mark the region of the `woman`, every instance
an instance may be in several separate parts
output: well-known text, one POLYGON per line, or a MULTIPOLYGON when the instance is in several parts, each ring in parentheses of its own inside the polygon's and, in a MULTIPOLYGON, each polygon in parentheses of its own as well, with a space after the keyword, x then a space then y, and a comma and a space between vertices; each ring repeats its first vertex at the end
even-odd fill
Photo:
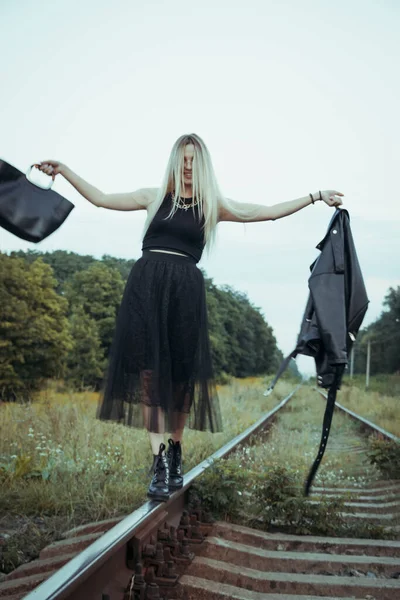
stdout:
POLYGON ((340 192, 328 190, 271 206, 235 202, 224 197, 218 187, 208 150, 199 135, 182 135, 173 146, 163 183, 160 188, 145 188, 129 193, 105 194, 88 183, 61 162, 50 160, 42 161, 37 168, 54 178, 59 172, 87 199, 96 206, 116 210, 148 210, 142 249, 143 253, 130 272, 117 317, 114 337, 110 352, 109 363, 97 415, 100 419, 117 421, 129 426, 144 427, 148 430, 153 454, 153 477, 148 490, 148 497, 159 500, 167 500, 170 491, 183 486, 181 441, 185 425, 200 430, 221 431, 221 422, 218 400, 214 385, 208 335, 204 280, 201 272, 196 266, 205 247, 210 248, 214 239, 217 223, 221 221, 250 222, 273 220, 287 216, 319 200, 332 207, 341 205, 340 192), (170 432, 169 449, 165 455, 164 432, 170 432))

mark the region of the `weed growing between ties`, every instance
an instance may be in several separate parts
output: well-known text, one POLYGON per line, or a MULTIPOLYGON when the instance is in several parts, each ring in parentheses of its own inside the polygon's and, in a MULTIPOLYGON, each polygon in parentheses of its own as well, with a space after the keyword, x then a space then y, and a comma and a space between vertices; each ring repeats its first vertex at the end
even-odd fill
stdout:
POLYGON ((37 557, 40 549, 51 543, 55 539, 59 538, 64 527, 64 519, 59 517, 54 517, 45 519, 42 517, 26 518, 21 516, 15 517, 11 519, 5 517, 1 519, 0 526, 2 545, 0 555, 0 572, 5 573, 9 573, 21 564, 30 561, 37 557), (12 529, 8 529, 9 525, 12 529))
POLYGON ((369 455, 371 463, 377 465, 382 474, 389 479, 400 479, 400 442, 382 439, 372 436, 369 439, 370 450, 369 448, 369 455))
MULTIPOLYGON (((283 412, 279 413, 268 434, 261 433, 225 461, 220 461, 205 473, 195 487, 194 494, 212 511, 212 506, 216 517, 267 530, 278 527, 286 531, 301 534, 383 538, 393 537, 380 526, 345 518, 342 514, 352 512, 351 507, 343 503, 357 500, 355 495, 337 499, 324 496, 305 498, 303 494, 304 483, 319 446, 325 402, 308 387, 303 387, 293 398, 283 412)), ((359 426, 342 413, 335 412, 330 436, 325 454, 314 482, 313 490, 319 487, 338 487, 352 489, 368 488, 374 481, 382 478, 377 459, 372 465, 368 456, 368 442, 360 433, 359 426)))
POLYGON ((366 538, 390 539, 396 536, 380 526, 369 523, 353 523, 343 517, 343 512, 350 513, 349 508, 344 506, 344 500, 321 497, 318 503, 314 503, 303 496, 303 483, 298 474, 285 467, 278 466, 268 470, 255 470, 241 467, 239 457, 232 457, 215 463, 206 471, 190 490, 190 501, 193 506, 200 504, 216 518, 267 531, 277 530, 300 535, 319 535, 366 538))

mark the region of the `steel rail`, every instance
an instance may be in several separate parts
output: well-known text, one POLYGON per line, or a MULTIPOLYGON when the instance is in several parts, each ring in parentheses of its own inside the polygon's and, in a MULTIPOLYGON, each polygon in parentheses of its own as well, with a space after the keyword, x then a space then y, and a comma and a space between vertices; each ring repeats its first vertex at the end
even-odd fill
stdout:
POLYGON ((184 476, 184 484, 182 488, 171 495, 167 502, 148 501, 129 515, 63 566, 36 588, 23 598, 26 600, 65 600, 105 563, 108 559, 125 545, 144 525, 153 521, 165 511, 173 511, 173 505, 182 502, 184 494, 198 477, 217 460, 225 457, 253 435, 263 429, 277 412, 286 405, 301 385, 300 383, 292 392, 270 411, 242 433, 238 435, 194 468, 184 476))
MULTIPOLYGON (((400 442, 400 438, 395 435, 388 432, 383 429, 377 425, 368 420, 347 408, 335 401, 335 406, 352 418, 357 421, 362 423, 362 424, 376 433, 380 434, 383 437, 388 440, 391 440, 396 442, 400 442)), ((314 390, 318 392, 322 396, 327 400, 327 395, 319 389, 314 386, 314 390)))

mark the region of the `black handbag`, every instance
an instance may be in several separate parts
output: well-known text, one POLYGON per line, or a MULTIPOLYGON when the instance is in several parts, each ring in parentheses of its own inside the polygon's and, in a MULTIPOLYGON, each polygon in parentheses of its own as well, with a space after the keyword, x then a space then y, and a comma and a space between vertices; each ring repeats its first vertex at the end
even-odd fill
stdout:
POLYGON ((22 239, 35 243, 40 242, 60 227, 74 207, 70 201, 51 189, 53 179, 47 189, 31 182, 28 178, 34 165, 29 168, 26 174, 20 171, 15 167, 0 159, 0 226, 22 239))

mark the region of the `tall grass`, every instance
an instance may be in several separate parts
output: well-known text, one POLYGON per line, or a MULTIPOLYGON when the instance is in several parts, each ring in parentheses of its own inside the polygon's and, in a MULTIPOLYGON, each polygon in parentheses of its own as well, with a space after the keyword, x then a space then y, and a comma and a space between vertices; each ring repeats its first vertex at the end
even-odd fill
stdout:
POLYGON ((374 375, 370 377, 368 389, 366 387, 366 376, 363 374, 356 374, 351 378, 347 374, 343 380, 343 384, 352 387, 356 387, 369 392, 376 392, 386 396, 392 396, 400 398, 400 374, 384 374, 374 375))
MULTIPOLYGON (((357 381, 351 383, 349 379, 338 394, 337 400, 342 405, 376 424, 396 436, 400 437, 400 394, 396 396, 392 395, 383 394, 378 391, 368 390, 357 385, 357 381)), ((375 383, 375 387, 381 384, 375 383)))
MULTIPOLYGON (((25 405, 4 403, 0 408, 0 474, 2 490, 0 501, 0 517, 5 514, 44 515, 65 515, 67 525, 109 517, 130 512, 145 500, 149 480, 147 473, 152 461, 152 455, 146 432, 110 422, 96 420, 97 393, 63 394, 54 392, 44 394, 38 402, 25 405)), ((262 395, 265 385, 261 379, 248 378, 219 388, 224 432, 213 434, 189 430, 185 431, 184 446, 185 469, 189 470, 251 424, 281 400, 293 387, 292 383, 282 382, 273 395, 266 398, 262 395)))

